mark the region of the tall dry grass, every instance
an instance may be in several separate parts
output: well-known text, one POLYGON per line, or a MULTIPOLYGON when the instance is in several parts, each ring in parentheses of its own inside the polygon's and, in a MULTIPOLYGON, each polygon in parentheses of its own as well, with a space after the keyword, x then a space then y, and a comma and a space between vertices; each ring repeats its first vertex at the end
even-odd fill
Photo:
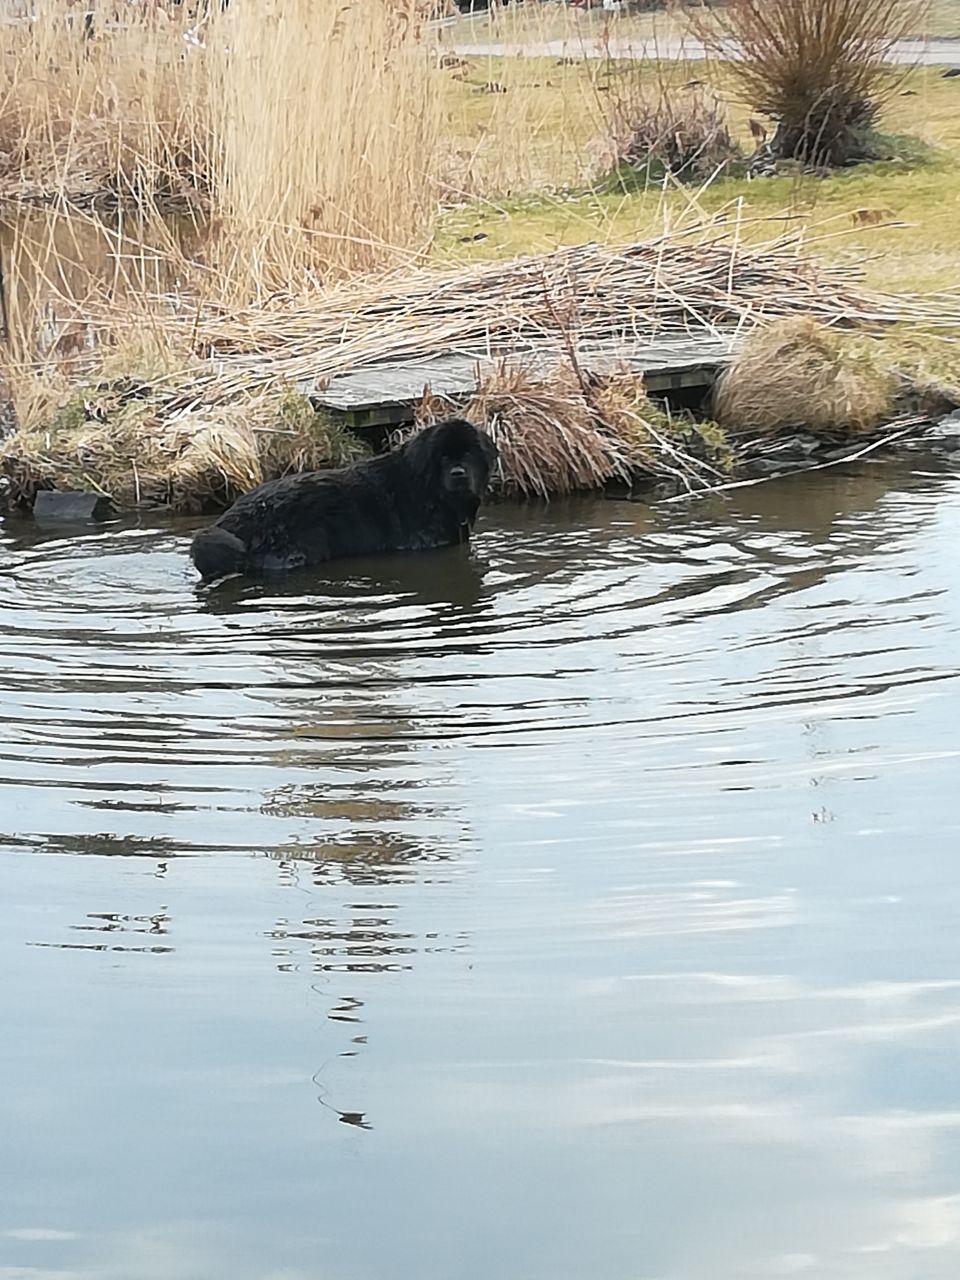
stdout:
POLYGON ((201 51, 183 40, 183 23, 173 21, 163 8, 131 8, 126 25, 96 26, 91 37, 80 10, 64 0, 43 0, 32 19, 0 25, 0 183, 4 196, 41 202, 56 197, 86 200, 107 195, 145 200, 177 194, 191 196, 207 192, 213 175, 214 146, 209 119, 209 74, 201 51))
POLYGON ((416 10, 382 1, 349 5, 336 0, 268 0, 257 4, 234 4, 210 32, 207 54, 211 133, 215 140, 214 209, 229 233, 220 238, 216 265, 229 280, 251 272, 260 292, 286 288, 292 280, 323 282, 333 274, 402 263, 421 246, 429 232, 436 206, 435 165, 439 130, 439 87, 435 63, 420 36, 416 10))
POLYGON ((0 195, 9 201, 132 204, 144 215, 175 206, 210 221, 203 280, 229 299, 259 299, 277 290, 324 281, 334 274, 399 264, 427 240, 436 198, 435 171, 439 125, 438 70, 422 38, 416 0, 375 0, 356 6, 336 0, 272 0, 212 9, 198 24, 184 11, 152 6, 120 6, 122 24, 112 20, 109 5, 98 12, 92 34, 68 0, 43 0, 34 20, 0 26, 0 195))

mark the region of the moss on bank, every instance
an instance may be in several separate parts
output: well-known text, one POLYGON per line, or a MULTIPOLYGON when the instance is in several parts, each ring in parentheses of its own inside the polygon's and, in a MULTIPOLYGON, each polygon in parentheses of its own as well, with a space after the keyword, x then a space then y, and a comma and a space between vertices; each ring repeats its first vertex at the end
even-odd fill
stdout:
POLYGON ((115 384, 80 387, 55 407, 45 422, 21 430, 0 445, 0 467, 10 482, 12 502, 28 505, 39 488, 84 489, 105 493, 121 506, 168 506, 183 513, 220 508, 265 480, 294 471, 341 465, 365 455, 366 449, 356 437, 314 409, 307 398, 289 390, 263 395, 232 407, 180 412, 166 417, 151 387, 128 379, 115 384))

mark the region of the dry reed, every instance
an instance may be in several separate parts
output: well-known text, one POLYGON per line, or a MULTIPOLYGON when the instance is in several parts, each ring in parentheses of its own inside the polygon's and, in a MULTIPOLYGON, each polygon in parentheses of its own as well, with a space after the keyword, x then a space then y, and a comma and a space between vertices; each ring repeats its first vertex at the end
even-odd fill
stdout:
POLYGON ((543 498, 601 488, 611 483, 632 485, 640 478, 670 478, 686 489, 701 488, 723 474, 708 460, 689 451, 694 440, 702 453, 706 439, 686 422, 673 421, 647 398, 642 376, 623 368, 602 377, 587 379, 573 362, 561 362, 534 372, 505 359, 480 381, 476 392, 464 408, 428 391, 417 407, 416 420, 422 427, 458 411, 490 434, 497 445, 499 457, 493 485, 502 493, 543 498))
POLYGON ((605 82, 596 86, 605 90, 599 109, 605 125, 603 136, 595 145, 601 178, 613 177, 629 189, 640 182, 661 184, 667 175, 684 182, 709 182, 742 155, 730 131, 725 110, 717 94, 696 84, 680 85, 669 64, 656 63, 653 67, 641 62, 617 60, 612 57, 608 38, 605 82))
POLYGON ((209 94, 201 51, 184 43, 181 24, 173 23, 162 8, 128 9, 125 22, 95 27, 92 36, 81 11, 66 0, 45 0, 30 19, 0 23, 0 180, 4 197, 37 203, 66 198, 83 201, 109 193, 142 199, 179 194, 185 197, 208 191, 215 150, 208 119, 209 94))
POLYGON ((807 317, 792 317, 750 334, 720 378, 714 396, 714 413, 724 429, 741 434, 766 436, 797 429, 826 434, 871 431, 892 416, 899 384, 894 372, 880 361, 879 353, 862 336, 846 334, 828 328, 807 317))
POLYGON ((211 10, 199 23, 156 5, 123 6, 122 21, 95 20, 92 36, 69 0, 45 0, 32 20, 0 24, 0 197, 21 202, 89 204, 130 201, 143 213, 175 207, 210 218, 205 258, 220 295, 235 300, 260 299, 280 287, 313 285, 333 275, 405 263, 411 248, 428 237, 434 214, 433 179, 439 121, 436 66, 423 42, 415 0, 376 0, 365 6, 342 5, 336 0, 275 0, 211 10))
POLYGON ((409 246, 427 240, 436 206, 432 180, 439 125, 439 104, 434 62, 419 39, 415 10, 381 1, 360 5, 341 4, 336 0, 269 0, 258 5, 236 4, 221 19, 209 41, 210 81, 213 94, 212 131, 218 143, 213 206, 228 233, 218 239, 215 265, 227 279, 244 280, 252 262, 260 296, 296 283, 317 285, 333 275, 407 262, 409 246))
POLYGON ((192 342, 200 361, 171 386, 171 402, 179 407, 229 401, 280 380, 290 385, 313 384, 351 369, 413 362, 449 352, 480 357, 512 354, 563 355, 572 345, 585 350, 603 348, 622 354, 665 337, 739 332, 783 316, 806 314, 830 324, 877 326, 908 320, 928 327, 960 324, 960 293, 922 297, 885 295, 863 289, 857 265, 818 265, 802 254, 805 236, 789 233, 766 243, 743 244, 734 228, 713 226, 666 234, 648 241, 615 247, 588 244, 539 255, 445 271, 420 270, 334 288, 305 302, 283 299, 271 306, 230 313, 169 311, 164 328, 174 342, 192 342))

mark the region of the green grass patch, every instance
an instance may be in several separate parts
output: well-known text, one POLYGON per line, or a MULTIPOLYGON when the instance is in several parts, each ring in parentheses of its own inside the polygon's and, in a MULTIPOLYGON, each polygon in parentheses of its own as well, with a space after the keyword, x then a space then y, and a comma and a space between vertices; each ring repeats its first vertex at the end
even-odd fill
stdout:
MULTIPOLYGON (((907 291, 939 291, 960 281, 960 80, 943 80, 939 69, 916 70, 892 101, 874 142, 883 158, 821 177, 797 172, 750 180, 743 176, 720 176, 706 187, 680 189, 677 184, 637 182, 587 184, 572 167, 558 190, 537 196, 508 194, 462 205, 443 216, 432 250, 440 261, 486 260, 592 241, 610 242, 644 238, 679 220, 712 217, 724 211, 741 219, 745 238, 769 239, 780 225, 819 224, 831 237, 816 244, 817 255, 834 260, 866 259, 867 283, 879 288, 907 291)), ((537 60, 520 60, 527 93, 542 93, 545 120, 561 118, 554 96, 585 95, 598 83, 596 66, 556 67, 557 83, 534 90, 542 75, 537 60)), ((666 68, 666 84, 706 80, 727 104, 733 134, 747 153, 753 148, 747 108, 733 100, 721 72, 696 64, 666 68)), ((552 138, 557 151, 588 148, 597 128, 597 117, 579 116, 572 137, 552 138)), ((489 101, 483 104, 488 136, 496 131, 489 101)), ((538 144, 544 150, 550 145, 549 128, 538 144)))

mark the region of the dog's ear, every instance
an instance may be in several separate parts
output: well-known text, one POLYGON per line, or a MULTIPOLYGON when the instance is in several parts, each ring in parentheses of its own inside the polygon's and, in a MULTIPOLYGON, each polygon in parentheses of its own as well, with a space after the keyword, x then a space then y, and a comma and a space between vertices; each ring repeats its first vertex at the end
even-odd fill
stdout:
POLYGON ((499 451, 492 437, 484 430, 478 428, 479 442, 481 451, 488 466, 492 471, 497 461, 499 451))

